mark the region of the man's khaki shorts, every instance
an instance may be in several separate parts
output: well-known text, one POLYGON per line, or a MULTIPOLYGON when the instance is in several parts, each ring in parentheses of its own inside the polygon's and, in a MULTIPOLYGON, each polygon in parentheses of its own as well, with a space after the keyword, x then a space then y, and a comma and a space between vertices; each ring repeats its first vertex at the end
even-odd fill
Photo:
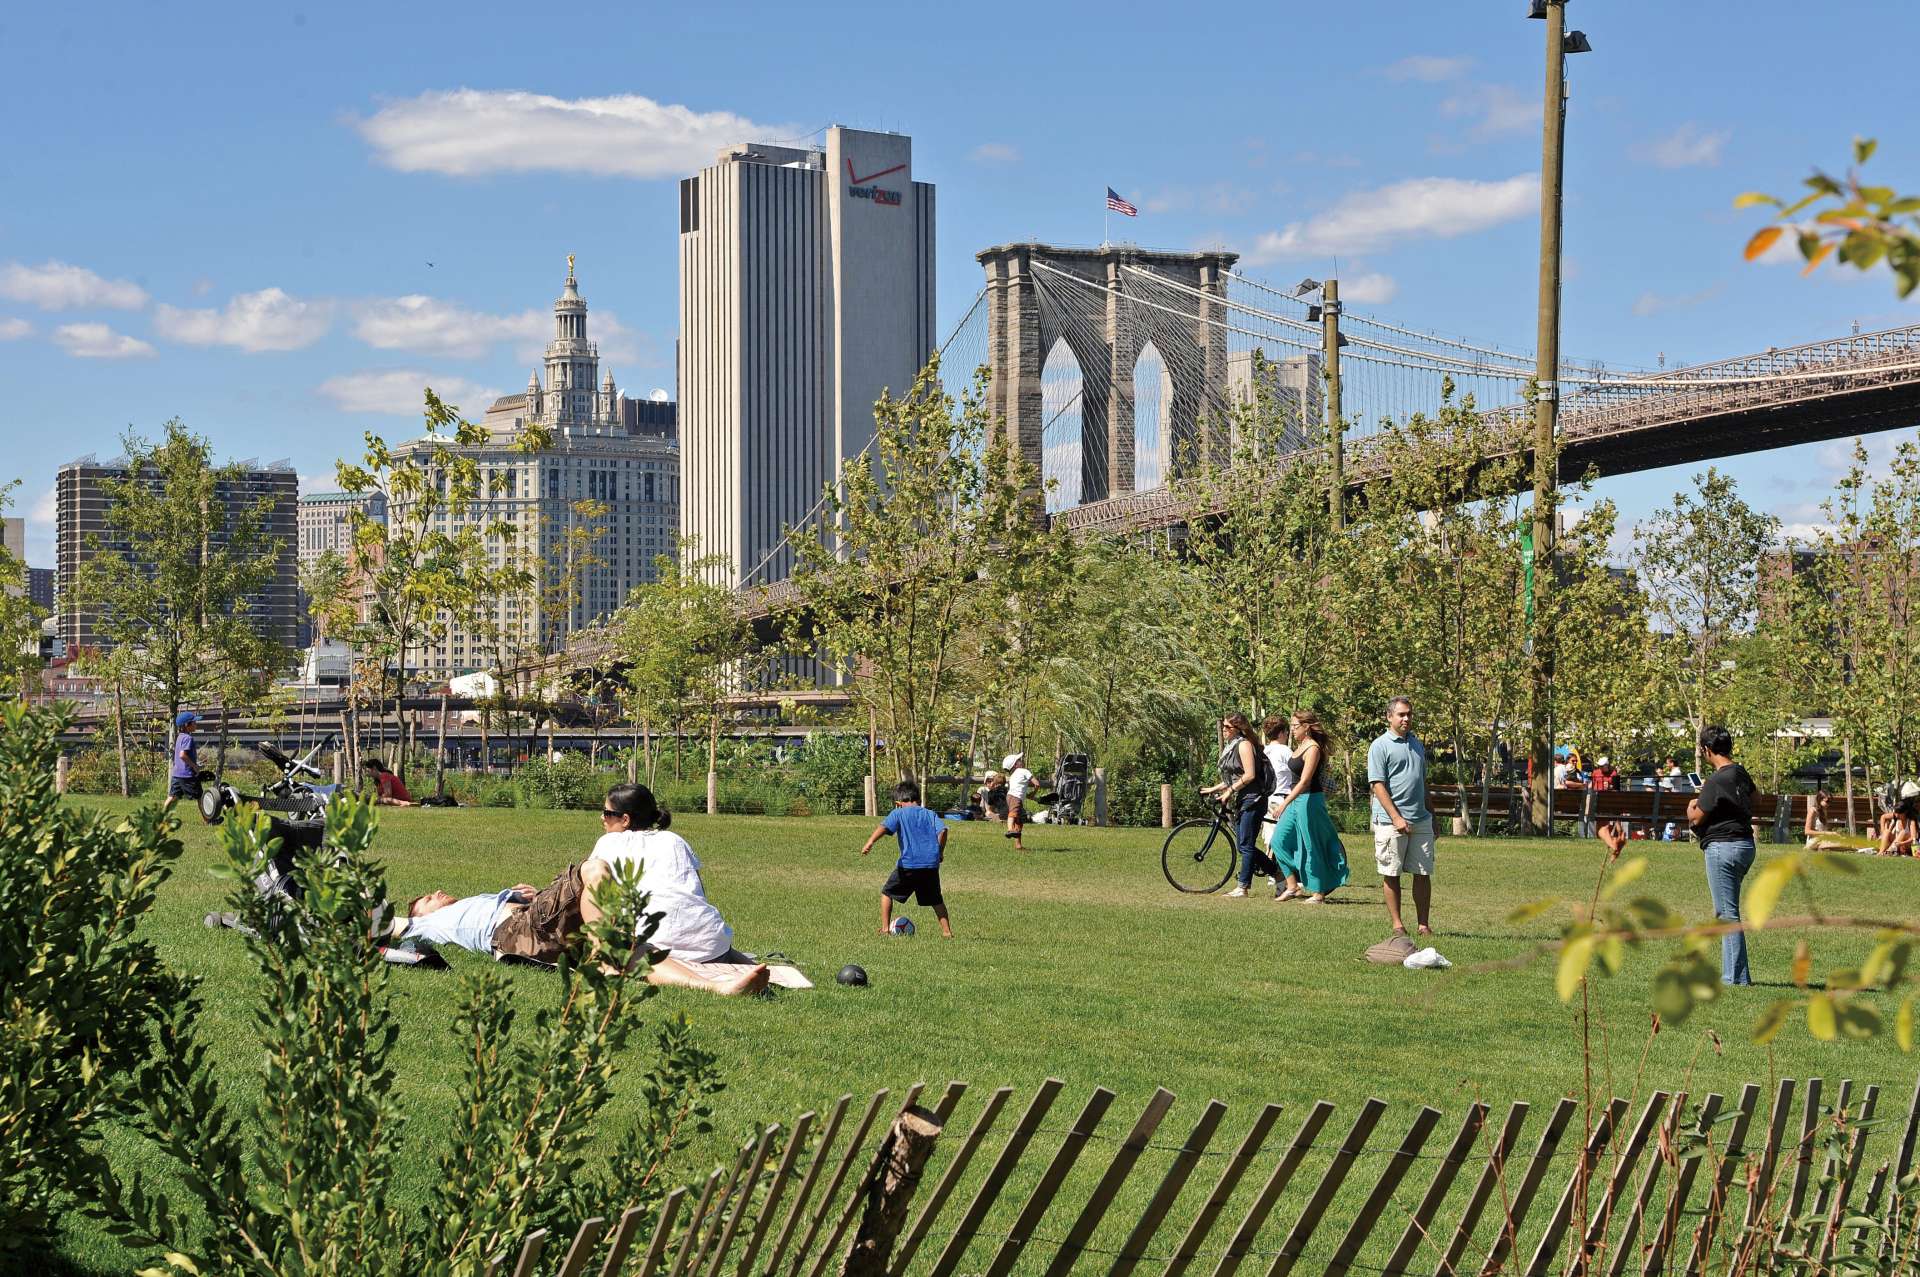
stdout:
POLYGON ((1374 836, 1376 865, 1382 878, 1396 878, 1405 873, 1431 877, 1435 864, 1435 837, 1432 819, 1409 822, 1409 832, 1404 835, 1397 833, 1392 824, 1373 824, 1372 831, 1374 836))
POLYGON ((495 929, 493 944, 497 954, 549 963, 557 962, 563 949, 582 925, 581 902, 583 887, 579 866, 574 864, 561 871, 549 885, 536 894, 532 902, 503 919, 495 929))

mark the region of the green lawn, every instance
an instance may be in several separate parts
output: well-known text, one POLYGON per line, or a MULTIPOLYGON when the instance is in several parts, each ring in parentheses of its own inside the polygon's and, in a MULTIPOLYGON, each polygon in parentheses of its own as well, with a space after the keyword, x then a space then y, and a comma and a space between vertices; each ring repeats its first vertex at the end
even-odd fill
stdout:
MULTIPOLYGON (((1287 1105, 1270 1152, 1315 1099, 1340 1106, 1328 1130, 1343 1132, 1360 1100, 1375 1095, 1391 1105, 1377 1142, 1395 1141, 1421 1103, 1442 1109, 1441 1144, 1473 1097, 1536 1105, 1582 1088, 1581 1044, 1574 1009, 1556 1000, 1549 966, 1494 967, 1554 933, 1554 914, 1517 928, 1504 920, 1516 905, 1543 895, 1586 896, 1600 861, 1596 842, 1441 841, 1435 919, 1452 971, 1419 973, 1367 965, 1360 952, 1386 932, 1369 845, 1349 837, 1353 882, 1325 907, 1273 903, 1260 883, 1252 899, 1179 896, 1160 877, 1158 831, 1033 828, 1023 856, 987 825, 956 826, 943 876, 958 938, 943 942, 928 911, 914 909, 918 938, 892 941, 877 935, 877 891, 890 866, 887 843, 862 860, 863 820, 679 816, 675 823, 705 861, 707 887, 747 950, 783 950, 820 985, 814 991, 739 1001, 669 990, 648 1011, 685 1010, 726 1067, 718 1133, 684 1167, 687 1181, 701 1174, 757 1123, 788 1120, 845 1092, 963 1079, 975 1087, 956 1120, 968 1123, 991 1087, 1015 1086, 1015 1112, 1048 1075, 1067 1083, 1048 1125, 1063 1127, 1097 1085, 1119 1094, 1106 1128, 1122 1134, 1157 1085, 1180 1096, 1157 1141, 1177 1143, 1209 1096, 1231 1106, 1217 1146, 1235 1141, 1261 1102, 1287 1105), (871 988, 841 989, 831 977, 847 961, 870 971, 871 988)), ((1917 1065, 1888 1039, 1820 1045, 1795 1022, 1768 1049, 1749 1044, 1751 1023, 1788 982, 1792 938, 1768 933, 1753 942, 1756 981, 1648 1042, 1650 954, 1593 990, 1606 1027, 1595 1043, 1596 1086, 1629 1095, 1644 1051, 1647 1086, 1735 1092, 1741 1082, 1818 1075, 1884 1087, 1883 1110, 1903 1113, 1917 1065)), ((597 814, 461 810, 385 811, 379 847, 396 897, 442 887, 459 894, 545 878, 592 846, 597 814)), ((194 822, 183 831, 189 851, 149 926, 166 958, 205 980, 208 1032, 234 1079, 253 1075, 247 957, 239 938, 200 925, 224 892, 206 873, 219 854, 211 832, 194 822)), ((462 975, 486 960, 455 952, 451 974, 394 969, 391 985, 403 1026, 397 1073, 415 1131, 431 1131, 449 1111, 459 1079, 448 1025, 462 975)), ((1920 864, 1861 859, 1858 877, 1823 876, 1820 901, 1830 910, 1912 918, 1920 864)), ((1695 917, 1709 909, 1697 850, 1641 843, 1654 860, 1644 886, 1695 917)), ((81 1272, 127 1271, 122 1254, 87 1226, 74 1224, 69 1249, 81 1272)), ((1855 965, 1870 945, 1867 936, 1835 932, 1814 937, 1816 972, 1855 965)), ((517 968, 511 978, 527 999, 552 996, 553 974, 517 968)), ((429 1144, 399 1151, 413 1184, 431 1174, 429 1144)), ((1129 1188, 1158 1181, 1155 1149, 1129 1188)), ((1278 1211, 1258 1244, 1275 1246, 1281 1219, 1278 1211)))

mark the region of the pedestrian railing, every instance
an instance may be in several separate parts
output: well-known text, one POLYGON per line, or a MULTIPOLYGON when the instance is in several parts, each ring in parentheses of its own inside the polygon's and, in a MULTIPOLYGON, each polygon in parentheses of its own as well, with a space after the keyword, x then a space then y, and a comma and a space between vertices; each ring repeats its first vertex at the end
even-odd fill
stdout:
POLYGON ((1066 1084, 1045 1080, 1013 1118, 1014 1088, 994 1089, 960 1131, 966 1083, 949 1083, 929 1109, 917 1084, 895 1106, 884 1089, 854 1112, 854 1097, 762 1131, 700 1185, 673 1191, 655 1214, 630 1209, 610 1231, 601 1217, 584 1222, 556 1266, 547 1262, 544 1230, 489 1266, 488 1277, 728 1277, 1007 1277, 1015 1271, 1061 1277, 1073 1272, 1178 1277, 1207 1268, 1220 1277, 1260 1264, 1268 1277, 1297 1273, 1621 1277, 1631 1273, 1916 1271, 1916 1196, 1902 1185, 1913 1166, 1920 1087, 1899 1124, 1880 1119, 1880 1088, 1844 1081, 1832 1092, 1818 1079, 1778 1082, 1767 1105, 1758 1083, 1691 1102, 1684 1091, 1582 1103, 1562 1097, 1539 1119, 1524 1101, 1500 1114, 1475 1101, 1456 1124, 1429 1106, 1395 1121, 1386 1102, 1370 1097, 1341 1125, 1333 1102, 1316 1102, 1286 1131, 1281 1104, 1260 1105, 1237 1140, 1229 1137, 1227 1104, 1210 1099, 1186 1131, 1162 1136, 1176 1096, 1158 1089, 1123 1134, 1105 1125, 1116 1095, 1098 1087, 1065 1126, 1049 1123, 1066 1084))

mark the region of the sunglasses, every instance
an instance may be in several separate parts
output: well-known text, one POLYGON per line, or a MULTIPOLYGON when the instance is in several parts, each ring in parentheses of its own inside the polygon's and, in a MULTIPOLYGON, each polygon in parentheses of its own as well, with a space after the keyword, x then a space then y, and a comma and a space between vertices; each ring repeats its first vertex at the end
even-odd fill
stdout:
POLYGON ((623 816, 625 813, 618 812, 611 810, 603 809, 602 813, 603 819, 611 819, 623 816))

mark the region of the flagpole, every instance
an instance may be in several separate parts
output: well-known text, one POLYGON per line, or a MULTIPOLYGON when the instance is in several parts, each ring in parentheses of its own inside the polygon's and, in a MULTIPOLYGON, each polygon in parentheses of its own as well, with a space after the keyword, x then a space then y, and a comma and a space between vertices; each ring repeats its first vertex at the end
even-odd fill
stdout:
POLYGON ((1102 248, 1106 247, 1110 242, 1110 220, 1111 210, 1106 200, 1103 191, 1103 225, 1102 248))

